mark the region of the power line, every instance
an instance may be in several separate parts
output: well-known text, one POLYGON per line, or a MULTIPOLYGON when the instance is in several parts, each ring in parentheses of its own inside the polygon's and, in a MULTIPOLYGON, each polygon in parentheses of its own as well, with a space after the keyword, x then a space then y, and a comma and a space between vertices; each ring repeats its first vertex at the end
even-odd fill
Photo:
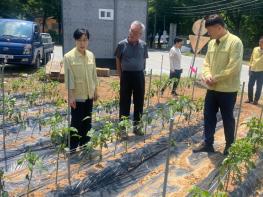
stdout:
MULTIPOLYGON (((197 17, 203 16, 205 15, 200 12, 198 15, 198 13, 192 14, 190 13, 188 14, 184 13, 186 14, 182 13, 174 14, 175 15, 182 16, 180 17, 192 18, 196 16, 197 17)), ((238 12, 242 13, 242 12, 246 11, 255 10, 263 9, 263 5, 260 5, 260 6, 252 8, 250 7, 245 7, 241 9, 239 9, 238 12)), ((228 12, 228 13, 232 13, 237 11, 237 10, 224 10, 228 12)), ((222 11, 224 11, 223 9, 222 11)))
MULTIPOLYGON (((218 1, 205 4, 200 5, 188 6, 187 7, 188 8, 196 8, 209 5, 217 4, 222 2, 229 1, 227 0, 220 0, 222 1, 218 1)), ((181 6, 183 7, 177 7, 175 8, 181 9, 185 9, 186 7, 186 6, 181 6)))
POLYGON ((253 3, 257 4, 255 3, 262 3, 262 1, 260 2, 259 0, 245 1, 241 0, 239 4, 235 4, 231 3, 219 5, 215 7, 205 7, 193 10, 194 9, 179 10, 175 9, 172 11, 179 12, 198 12, 203 11, 205 12, 212 9, 213 10, 220 10, 224 8, 225 9, 227 9, 237 7, 243 7, 241 6, 250 4, 252 5, 253 3))
POLYGON ((170 10, 167 12, 174 12, 171 14, 178 15, 189 15, 202 14, 204 15, 210 13, 214 13, 223 11, 232 10, 239 10, 245 8, 253 7, 257 6, 261 6, 263 3, 263 2, 255 2, 258 0, 253 0, 255 1, 247 2, 245 4, 233 6, 225 7, 220 8, 211 10, 197 11, 181 12, 170 10), (256 3, 253 3, 254 2, 256 3))
MULTIPOLYGON (((184 9, 178 9, 175 7, 174 6, 174 10, 179 12, 192 11, 201 10, 214 9, 224 7, 236 5, 242 5, 242 3, 246 3, 249 1, 243 0, 238 0, 234 2, 231 2, 220 4, 215 5, 211 6, 203 6, 199 8, 187 8, 187 7, 184 9)), ((257 1, 259 0, 255 0, 257 1)))

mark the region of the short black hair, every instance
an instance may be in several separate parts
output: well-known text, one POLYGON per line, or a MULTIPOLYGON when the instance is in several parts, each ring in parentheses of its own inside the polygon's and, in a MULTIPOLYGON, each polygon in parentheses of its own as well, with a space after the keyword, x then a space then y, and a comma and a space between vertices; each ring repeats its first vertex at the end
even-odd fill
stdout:
POLYGON ((174 44, 184 41, 180 38, 176 37, 174 40, 174 44))
POLYGON ((225 23, 223 18, 219 15, 218 14, 214 14, 212 15, 206 16, 205 19, 205 27, 213 26, 214 25, 218 25, 216 24, 223 26, 221 27, 225 27, 225 23))
POLYGON ((260 36, 259 40, 263 39, 263 36, 260 36))
POLYGON ((73 37, 76 41, 77 40, 81 38, 83 36, 81 35, 86 35, 89 40, 90 34, 89 36, 89 31, 87 29, 81 28, 77 28, 74 32, 73 37))

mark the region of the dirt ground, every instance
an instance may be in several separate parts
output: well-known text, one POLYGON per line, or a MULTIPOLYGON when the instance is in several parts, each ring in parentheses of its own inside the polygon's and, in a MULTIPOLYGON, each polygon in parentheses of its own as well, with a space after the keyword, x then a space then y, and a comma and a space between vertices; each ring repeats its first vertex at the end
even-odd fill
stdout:
MULTIPOLYGON (((193 185, 204 179, 217 165, 218 156, 207 157, 200 163, 198 168, 194 169, 192 167, 187 159, 192 152, 192 145, 189 146, 179 157, 171 159, 171 166, 175 166, 191 170, 191 172, 188 176, 180 177, 169 177, 169 184, 172 185, 180 182, 181 187, 179 191, 169 194, 169 196, 185 196, 193 185)), ((243 99, 240 117, 240 121, 238 125, 237 137, 241 138, 246 136, 246 128, 243 123, 252 117, 259 117, 263 107, 263 102, 261 98, 258 105, 247 104, 243 102, 247 99, 247 95, 245 94, 243 99)), ((99 100, 104 101, 113 99, 116 95, 113 91, 110 85, 113 81, 119 80, 117 75, 110 77, 99 77, 100 83, 98 90, 99 96, 99 100)), ((118 196, 128 196, 129 192, 134 190, 142 185, 147 185, 152 178, 164 171, 165 163, 163 163, 148 174, 142 178, 138 180, 137 184, 130 185, 118 196)), ((224 135, 223 128, 218 131, 215 136, 216 146, 216 150, 223 153, 224 145, 224 135)), ((205 98, 205 89, 197 87, 195 89, 194 98, 205 98)), ((168 89, 164 94, 159 101, 160 103, 164 103, 171 98, 176 100, 176 97, 171 96, 168 89)), ((63 83, 59 83, 59 94, 62 95, 65 100, 67 100, 67 92, 63 83)), ((179 95, 183 94, 191 96, 192 92, 192 88, 186 88, 185 90, 179 89, 178 91, 179 95)), ((149 188, 145 187, 137 196, 139 197, 148 196, 149 188)), ((158 186, 162 184, 163 179, 158 179, 160 180, 155 181, 151 187, 158 186)), ((158 99, 156 96, 150 101, 151 105, 158 103, 158 99)), ((240 98, 240 94, 237 99, 236 105, 239 106, 241 97, 240 98)), ((38 192, 31 195, 33 196, 40 196, 44 195, 38 192)), ((146 77, 146 90, 147 92, 148 83, 149 79, 146 77)), ((53 189, 55 185, 48 185, 49 190, 53 189)), ((86 177, 82 173, 80 177, 82 179, 86 177)), ((143 142, 142 144, 137 144, 138 147, 143 146, 143 142)), ((65 183, 60 183, 66 186, 66 180, 65 183)), ((163 135, 167 135, 167 133, 163 133, 163 135)), ((199 115, 202 116, 202 113, 199 115)))
MULTIPOLYGON (((168 195, 171 196, 185 196, 188 192, 192 185, 196 184, 205 178, 204 175, 208 174, 215 168, 217 164, 218 156, 213 156, 206 159, 202 161, 201 166, 196 169, 188 176, 181 178, 169 178, 169 183, 171 184, 180 182, 181 187, 180 191, 168 195)), ((252 117, 259 117, 263 107, 263 102, 261 98, 258 105, 254 105, 245 103, 243 102, 247 99, 247 95, 248 94, 244 93, 240 117, 240 120, 238 126, 237 138, 242 138, 246 136, 247 129, 244 123, 252 117)), ((99 95, 99 99, 104 100, 112 99, 114 97, 113 93, 109 84, 113 81, 118 80, 117 76, 112 77, 104 77, 100 78, 99 95)), ((118 196, 128 196, 129 192, 138 187, 144 184, 147 184, 147 181, 150 180, 157 174, 164 171, 164 164, 158 167, 153 171, 146 176, 139 180, 137 184, 129 186, 126 190, 118 196)), ((175 158, 171 159, 171 166, 175 165, 184 169, 191 168, 187 159, 192 153, 192 147, 191 147, 181 154, 179 158, 175 158)), ((217 132, 215 136, 216 146, 216 151, 223 152, 225 144, 223 127, 217 132)), ((202 88, 195 88, 194 98, 204 98, 206 90, 202 88)), ((164 94, 160 99, 160 102, 163 103, 172 98, 177 99, 169 94, 170 90, 166 90, 164 94)), ((146 189, 142 190, 138 196, 150 196, 146 194, 149 192, 146 186, 146 189)), ((240 106, 241 96, 239 93, 236 103, 237 106, 240 106)), ((185 94, 191 96, 192 88, 188 89, 185 90, 185 94)), ((154 97, 151 102, 153 105, 158 102, 157 97, 154 97)), ((163 180, 161 179, 154 183, 156 186, 161 184, 163 180)), ((149 80, 150 79, 146 78, 146 88, 147 90, 149 80)), ((183 93, 183 90, 178 90, 179 95, 183 93)), ((61 90, 65 96, 65 91, 62 87, 61 90)), ((234 189, 234 187, 230 187, 230 189, 234 189)))

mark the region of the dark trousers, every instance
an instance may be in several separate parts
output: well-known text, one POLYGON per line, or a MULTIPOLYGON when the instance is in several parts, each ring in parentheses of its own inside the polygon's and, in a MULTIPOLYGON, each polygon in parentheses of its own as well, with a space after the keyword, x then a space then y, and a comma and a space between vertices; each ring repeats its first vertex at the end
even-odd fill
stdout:
POLYGON ((78 133, 71 132, 70 143, 70 149, 78 148, 77 147, 78 145, 82 146, 88 142, 90 138, 91 137, 87 136, 88 131, 91 129, 92 115, 93 99, 88 99, 84 102, 76 102, 76 109, 71 108, 71 127, 73 127, 77 129, 78 131, 78 133), (80 136, 80 138, 72 135, 77 134, 80 136), (83 119, 87 117, 90 117, 84 120, 83 119))
POLYGON ((124 116, 130 116, 131 97, 133 94, 134 111, 134 115, 133 119, 134 121, 134 125, 137 125, 140 120, 141 117, 143 112, 144 99, 145 89, 145 81, 144 72, 142 71, 123 71, 121 75, 120 84, 120 108, 119 115, 120 119, 124 116))
POLYGON ((208 145, 213 145, 214 141, 214 137, 217 120, 216 114, 217 114, 219 108, 221 113, 223 121, 224 130, 226 145, 231 145, 234 141, 235 120, 233 112, 236 100, 237 94, 237 92, 220 92, 216 91, 208 90, 206 94, 205 100, 204 113, 204 125, 205 143, 208 145))
MULTIPOLYGON (((172 94, 176 93, 176 90, 179 83, 179 81, 181 77, 182 69, 179 70, 171 71, 170 70, 170 74, 169 78, 172 79, 174 78, 177 79, 177 80, 173 82, 172 90, 172 94)), ((170 80, 169 82, 165 84, 163 88, 161 90, 162 94, 164 92, 166 88, 170 85, 170 80)))
POLYGON ((248 98, 250 102, 254 101, 258 101, 260 98, 262 90, 263 80, 263 71, 256 72, 252 71, 250 71, 248 87, 248 98), (256 90, 255 97, 254 97, 253 90, 255 84, 256 82, 256 90), (253 101, 253 96, 254 98, 254 100, 253 101))

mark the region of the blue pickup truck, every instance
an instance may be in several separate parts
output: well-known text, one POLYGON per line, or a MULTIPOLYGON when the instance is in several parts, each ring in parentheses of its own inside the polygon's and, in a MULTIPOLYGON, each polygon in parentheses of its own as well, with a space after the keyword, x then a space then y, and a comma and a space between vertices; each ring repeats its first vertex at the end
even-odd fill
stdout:
POLYGON ((0 19, 0 63, 6 58, 7 60, 7 64, 13 64, 32 65, 37 68, 42 64, 46 64, 49 59, 51 53, 53 53, 54 43, 48 44, 43 43, 43 36, 41 36, 38 25, 34 22, 14 19, 0 19))

